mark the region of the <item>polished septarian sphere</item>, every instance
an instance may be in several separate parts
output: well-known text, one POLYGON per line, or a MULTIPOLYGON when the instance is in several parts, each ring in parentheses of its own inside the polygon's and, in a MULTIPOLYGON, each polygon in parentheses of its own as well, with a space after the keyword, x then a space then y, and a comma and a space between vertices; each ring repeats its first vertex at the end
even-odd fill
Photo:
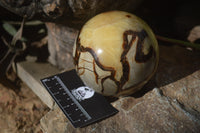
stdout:
POLYGON ((120 11, 110 11, 98 15, 89 20, 82 28, 79 34, 75 43, 74 48, 73 54, 77 72, 80 77, 86 85, 92 88, 97 92, 102 94, 106 96, 113 96, 117 97, 123 95, 129 95, 142 88, 144 84, 148 82, 155 72, 158 64, 158 46, 157 41, 152 31, 148 25, 144 21, 132 14, 126 12, 120 11))

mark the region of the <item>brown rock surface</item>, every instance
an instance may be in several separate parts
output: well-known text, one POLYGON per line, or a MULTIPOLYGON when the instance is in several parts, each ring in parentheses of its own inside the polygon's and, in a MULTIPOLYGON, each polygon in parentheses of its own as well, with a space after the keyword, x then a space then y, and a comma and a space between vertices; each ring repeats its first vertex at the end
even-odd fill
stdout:
POLYGON ((72 51, 73 53, 73 46, 77 33, 78 35, 78 30, 64 26, 53 23, 46 23, 46 24, 48 31, 48 47, 50 55, 49 58, 49 62, 54 65, 58 67, 63 69, 75 67, 73 65, 72 51))
POLYGON ((39 121, 41 118, 48 110, 47 106, 45 106, 35 94, 24 84, 22 84, 20 88, 16 87, 9 82, 7 84, 7 81, 0 79, 0 129, 0 133, 23 133, 21 132, 30 133, 41 133, 40 125, 39 121))
POLYGON ((43 130, 44 132, 53 133, 69 133, 73 132, 80 133, 84 132, 105 133, 130 133, 135 132, 133 133, 155 132, 166 133, 173 132, 177 133, 190 132, 198 132, 200 127, 200 121, 194 116, 190 114, 182 108, 180 104, 175 100, 173 100, 162 95, 159 89, 155 88, 150 92, 140 98, 136 99, 132 97, 126 97, 122 98, 112 104, 119 110, 119 113, 116 115, 100 122, 89 126, 84 128, 74 129, 69 122, 65 117, 58 107, 57 107, 46 115, 41 121, 43 130))

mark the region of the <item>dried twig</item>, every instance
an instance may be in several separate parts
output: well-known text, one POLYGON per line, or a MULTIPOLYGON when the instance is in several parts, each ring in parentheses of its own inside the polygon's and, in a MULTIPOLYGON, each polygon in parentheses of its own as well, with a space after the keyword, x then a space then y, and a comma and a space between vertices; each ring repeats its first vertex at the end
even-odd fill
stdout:
POLYGON ((18 55, 26 49, 26 46, 24 42, 22 42, 22 48, 18 48, 16 47, 16 43, 17 41, 22 39, 23 25, 24 27, 25 20, 25 16, 22 22, 20 28, 13 38, 10 44, 6 41, 4 37, 1 37, 1 38, 6 46, 8 47, 8 51, 6 53, 0 61, 0 65, 4 65, 4 63, 3 62, 7 60, 9 57, 10 59, 9 58, 9 63, 6 67, 5 73, 9 70, 17 55, 18 55), (12 55, 11 58, 8 56, 12 55))

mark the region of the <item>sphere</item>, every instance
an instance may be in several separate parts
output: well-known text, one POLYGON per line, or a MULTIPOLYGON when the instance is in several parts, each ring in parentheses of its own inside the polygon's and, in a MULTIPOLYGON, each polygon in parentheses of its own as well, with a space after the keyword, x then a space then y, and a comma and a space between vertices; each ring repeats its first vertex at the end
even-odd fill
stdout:
POLYGON ((112 96, 117 97, 123 95, 129 95, 142 88, 144 84, 148 82, 155 72, 158 64, 158 46, 157 41, 152 31, 148 25, 144 21, 132 14, 126 12, 120 11, 110 11, 98 15, 89 20, 82 28, 78 36, 74 46, 73 55, 76 68, 78 74, 85 84, 97 92, 102 94, 106 96, 112 96))

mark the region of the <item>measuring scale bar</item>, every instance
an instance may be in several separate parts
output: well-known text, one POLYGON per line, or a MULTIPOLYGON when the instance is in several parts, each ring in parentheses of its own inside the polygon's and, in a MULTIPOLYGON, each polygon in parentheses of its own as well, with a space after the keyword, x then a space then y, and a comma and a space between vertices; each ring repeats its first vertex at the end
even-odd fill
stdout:
POLYGON ((59 77, 55 76, 54 77, 50 79, 46 79, 42 80, 43 83, 55 101, 59 106, 70 121, 73 123, 74 127, 76 127, 83 122, 85 122, 91 119, 91 117, 74 97, 71 93, 63 83, 60 79, 59 77), (64 93, 60 92, 63 90, 64 90, 64 93), (78 115, 77 112, 80 112, 78 115), (54 85, 52 84, 53 82, 54 84, 54 85), (75 116, 76 118, 76 119, 74 118, 75 116), (49 83, 50 81, 50 85, 49 83))
POLYGON ((79 127, 83 127, 94 122, 107 117, 114 114, 118 112, 111 104, 107 102, 103 96, 95 92, 88 87, 84 85, 84 84, 81 79, 77 75, 75 70, 71 70, 66 72, 49 77, 41 80, 43 84, 52 97, 75 128, 79 127), (91 95, 92 96, 88 98, 84 97, 87 93, 91 95), (85 89, 86 91, 83 90, 85 89))

